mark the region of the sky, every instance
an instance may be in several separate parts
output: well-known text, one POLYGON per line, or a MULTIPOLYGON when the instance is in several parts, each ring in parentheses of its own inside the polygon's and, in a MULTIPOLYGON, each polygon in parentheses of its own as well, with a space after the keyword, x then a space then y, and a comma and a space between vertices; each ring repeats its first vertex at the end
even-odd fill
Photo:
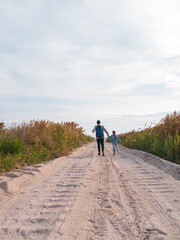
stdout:
POLYGON ((160 119, 170 113, 180 110, 180 0, 174 0, 51 0, 0 0, 0 120, 10 125, 14 122, 21 123, 25 121, 44 119, 57 122, 73 121, 79 124, 85 129, 85 133, 89 134, 99 118, 102 124, 110 132, 115 129, 118 133, 145 128, 145 124, 158 123, 160 119))

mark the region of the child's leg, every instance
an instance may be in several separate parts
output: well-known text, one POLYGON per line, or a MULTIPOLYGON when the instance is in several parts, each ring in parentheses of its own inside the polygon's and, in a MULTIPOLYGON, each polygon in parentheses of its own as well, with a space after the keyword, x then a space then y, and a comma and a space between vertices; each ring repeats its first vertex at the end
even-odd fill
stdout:
POLYGON ((118 143, 116 141, 115 149, 116 147, 116 151, 118 151, 118 143))
POLYGON ((115 149, 115 144, 113 144, 113 153, 114 155, 116 150, 115 149))

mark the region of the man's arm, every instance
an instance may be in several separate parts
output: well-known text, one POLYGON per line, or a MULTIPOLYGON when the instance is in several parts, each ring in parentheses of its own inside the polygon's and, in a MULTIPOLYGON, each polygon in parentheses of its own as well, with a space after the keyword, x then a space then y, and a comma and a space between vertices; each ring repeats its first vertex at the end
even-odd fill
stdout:
POLYGON ((95 125, 92 131, 94 133, 96 131, 96 127, 95 125))
POLYGON ((109 138, 109 134, 107 130, 103 127, 103 129, 106 133, 109 138))

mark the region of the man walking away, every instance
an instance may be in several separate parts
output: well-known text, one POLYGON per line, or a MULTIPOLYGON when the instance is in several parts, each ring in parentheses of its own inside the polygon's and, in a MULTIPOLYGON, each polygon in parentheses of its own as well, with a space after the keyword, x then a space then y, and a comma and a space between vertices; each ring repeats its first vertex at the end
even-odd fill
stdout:
POLYGON ((109 135, 107 131, 104 127, 105 126, 100 125, 100 119, 99 121, 98 119, 97 124, 93 129, 92 131, 93 133, 96 132, 96 138, 98 146, 98 155, 100 155, 100 145, 102 149, 102 156, 104 156, 104 130, 109 138, 109 135))

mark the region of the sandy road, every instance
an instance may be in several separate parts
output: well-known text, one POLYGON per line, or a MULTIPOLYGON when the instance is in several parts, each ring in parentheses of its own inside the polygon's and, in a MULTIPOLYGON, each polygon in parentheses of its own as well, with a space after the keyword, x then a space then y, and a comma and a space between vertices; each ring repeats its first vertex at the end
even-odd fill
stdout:
MULTIPOLYGON (((76 151, 69 156, 54 160, 55 164, 50 167, 46 167, 46 172, 41 176, 36 175, 32 180, 13 194, 6 193, 0 204, 0 240, 22 240, 20 239, 53 240, 57 239, 66 240, 116 240, 125 239, 129 240, 142 239, 180 239, 180 181, 176 180, 170 175, 145 162, 134 152, 128 153, 124 147, 120 147, 116 155, 112 156, 111 144, 106 144, 105 157, 97 156, 96 143, 91 143, 76 151)), ((37 171, 41 172, 41 166, 36 165, 30 171, 37 171)))

